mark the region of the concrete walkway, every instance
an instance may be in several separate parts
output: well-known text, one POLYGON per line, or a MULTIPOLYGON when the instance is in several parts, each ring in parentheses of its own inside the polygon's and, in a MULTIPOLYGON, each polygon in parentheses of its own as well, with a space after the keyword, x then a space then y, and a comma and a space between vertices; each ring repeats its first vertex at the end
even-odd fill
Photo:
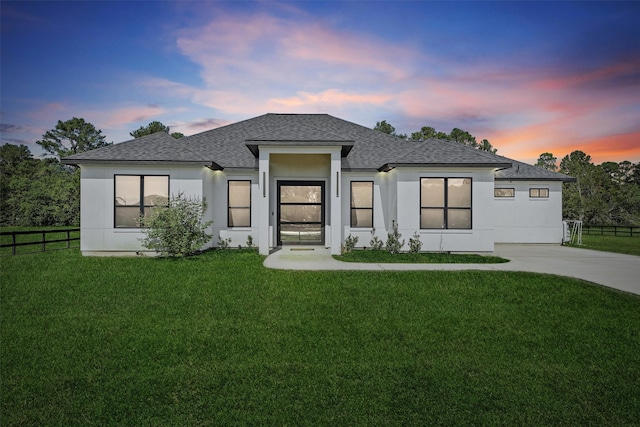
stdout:
POLYGON ((577 278, 620 290, 640 295, 640 257, 557 245, 524 245, 496 244, 495 255, 508 259, 511 262, 499 264, 400 264, 378 263, 346 263, 333 259, 328 249, 320 247, 298 247, 286 246, 274 252, 265 259, 264 264, 267 268, 291 270, 363 270, 376 271, 393 270, 398 271, 421 270, 479 270, 502 271, 523 271, 553 274, 577 278))

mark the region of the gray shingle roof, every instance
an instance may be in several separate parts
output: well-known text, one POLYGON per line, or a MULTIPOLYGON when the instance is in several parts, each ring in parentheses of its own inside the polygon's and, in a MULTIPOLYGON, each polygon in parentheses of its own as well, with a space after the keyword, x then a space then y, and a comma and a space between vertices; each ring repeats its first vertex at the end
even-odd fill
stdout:
POLYGON ((164 132, 159 132, 152 134, 124 142, 69 156, 62 159, 62 163, 71 164, 100 163, 114 161, 127 161, 151 163, 162 163, 166 162, 183 163, 193 163, 204 164, 202 157, 197 153, 192 151, 181 139, 177 139, 164 132))
POLYGON ((430 139, 423 141, 408 141, 347 121, 325 114, 267 114, 176 140, 166 133, 159 133, 64 158, 63 163, 76 164, 103 162, 162 162, 195 163, 222 168, 246 168, 253 169, 257 167, 256 157, 259 145, 332 146, 343 146, 342 166, 344 170, 375 170, 398 166, 477 166, 497 168, 496 179, 518 179, 571 180, 569 177, 449 141, 430 139))
POLYGON ((554 181, 572 182, 577 180, 571 176, 547 170, 538 166, 534 166, 521 162, 512 160, 513 166, 507 169, 497 171, 495 175, 495 180, 498 181, 531 180, 554 181))

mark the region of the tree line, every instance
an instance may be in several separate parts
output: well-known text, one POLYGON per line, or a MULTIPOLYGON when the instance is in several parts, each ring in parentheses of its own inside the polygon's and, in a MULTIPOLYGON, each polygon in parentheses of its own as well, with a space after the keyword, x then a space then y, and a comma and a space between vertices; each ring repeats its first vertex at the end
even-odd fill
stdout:
MULTIPOLYGON (((35 158, 28 147, 24 145, 7 144, 0 146, 0 226, 8 226, 23 227, 78 226, 80 219, 80 171, 76 167, 64 165, 60 162, 60 158, 66 156, 110 145, 101 131, 83 119, 75 117, 64 122, 59 120, 54 128, 46 132, 37 143, 44 151, 54 157, 35 158)), ((160 131, 170 133, 169 127, 155 121, 129 133, 136 138, 160 131)), ((177 138, 183 137, 183 134, 174 132, 170 134, 177 138)))
POLYGON ((449 134, 439 131, 430 126, 423 126, 420 130, 413 132, 408 136, 407 134, 397 134, 394 127, 385 120, 376 123, 373 129, 406 140, 424 140, 432 138, 457 142, 462 144, 468 146, 495 154, 497 151, 487 139, 484 139, 478 143, 475 137, 468 132, 458 128, 453 128, 449 134))
POLYGON ((629 225, 636 226, 640 225, 640 162, 634 164, 628 161, 618 162, 605 162, 597 166, 591 161, 591 157, 582 151, 577 150, 563 157, 558 168, 556 157, 552 153, 546 152, 540 155, 536 165, 545 169, 566 174, 576 178, 575 182, 563 184, 563 218, 568 219, 582 220, 586 225, 629 225))

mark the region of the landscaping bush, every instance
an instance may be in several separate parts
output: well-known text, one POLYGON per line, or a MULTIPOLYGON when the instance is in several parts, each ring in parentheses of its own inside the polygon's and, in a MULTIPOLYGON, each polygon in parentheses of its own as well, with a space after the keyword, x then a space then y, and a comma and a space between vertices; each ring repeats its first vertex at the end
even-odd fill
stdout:
POLYGON ((210 226, 212 221, 203 222, 204 216, 207 206, 206 201, 197 197, 187 197, 181 192, 172 196, 167 207, 152 209, 150 216, 139 219, 143 228, 144 238, 140 239, 141 243, 146 248, 157 252, 164 256, 177 257, 188 256, 198 252, 202 246, 210 240, 212 236, 206 233, 206 228, 210 226))
POLYGON ((343 254, 352 252, 352 251, 355 247, 358 241, 358 237, 350 235, 345 239, 345 243, 341 246, 341 253, 343 254))
POLYGON ((410 252, 413 253, 418 253, 421 251, 423 244, 417 231, 415 231, 413 236, 409 239, 409 244, 410 252))
POLYGON ((400 242, 400 238, 403 236, 399 233, 397 223, 394 221, 392 221, 392 229, 391 233, 388 233, 387 237, 386 248, 388 252, 393 253, 399 253, 405 243, 405 239, 400 242))
POLYGON ((384 244, 375 234, 375 228, 376 227, 372 228, 371 233, 372 237, 370 241, 370 245, 373 250, 380 250, 383 248, 384 244))

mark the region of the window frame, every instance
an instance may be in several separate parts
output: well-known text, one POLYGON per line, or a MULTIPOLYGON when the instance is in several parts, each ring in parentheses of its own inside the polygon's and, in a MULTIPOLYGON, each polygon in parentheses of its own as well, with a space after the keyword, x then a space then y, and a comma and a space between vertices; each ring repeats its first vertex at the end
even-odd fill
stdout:
POLYGON ((537 187, 533 188, 529 188, 529 198, 536 199, 548 199, 550 194, 549 189, 548 187, 537 187), (541 193, 542 191, 546 192, 546 195, 542 195, 541 193), (533 193, 536 192, 536 194, 533 193))
POLYGON ((227 179, 227 228, 250 228, 252 221, 252 181, 249 179, 227 179), (231 182, 243 182, 248 183, 249 189, 249 206, 232 206, 230 200, 231 182), (231 209, 248 209, 249 213, 249 221, 248 225, 231 225, 231 209))
POLYGON ((113 229, 141 229, 140 225, 132 226, 117 226, 117 213, 118 208, 132 208, 139 207, 139 217, 145 217, 145 208, 150 208, 159 206, 162 207, 167 207, 169 204, 170 194, 170 175, 166 174, 114 174, 113 184, 114 188, 113 199, 114 206, 113 211, 113 229), (144 193, 145 189, 144 182, 145 177, 167 177, 167 205, 146 205, 144 202, 144 193), (130 177, 139 177, 139 205, 116 205, 117 191, 117 176, 130 177))
POLYGON ((494 189, 494 198, 514 198, 515 196, 515 188, 511 187, 497 187, 495 188, 494 189), (496 192, 498 190, 511 190, 511 195, 497 195, 496 192))
POLYGON ((350 228, 373 228, 374 224, 374 180, 354 180, 350 182, 350 228), (354 207, 353 190, 353 183, 367 183, 371 184, 371 207, 354 207), (371 225, 353 225, 353 214, 354 210, 360 210, 362 211, 367 210, 371 210, 371 225))
POLYGON ((420 194, 419 199, 420 213, 419 217, 421 230, 473 230, 473 177, 453 177, 420 177, 419 183, 420 185, 420 194), (422 206, 422 195, 423 187, 422 182, 427 179, 439 179, 444 181, 443 206, 422 206), (449 180, 458 179, 469 180, 470 191, 469 198, 469 207, 449 206, 449 180), (434 228, 422 227, 422 215, 425 210, 438 210, 443 212, 443 216, 444 228, 434 228), (463 210, 469 210, 469 227, 461 228, 453 228, 449 226, 449 211, 460 211, 463 210))

